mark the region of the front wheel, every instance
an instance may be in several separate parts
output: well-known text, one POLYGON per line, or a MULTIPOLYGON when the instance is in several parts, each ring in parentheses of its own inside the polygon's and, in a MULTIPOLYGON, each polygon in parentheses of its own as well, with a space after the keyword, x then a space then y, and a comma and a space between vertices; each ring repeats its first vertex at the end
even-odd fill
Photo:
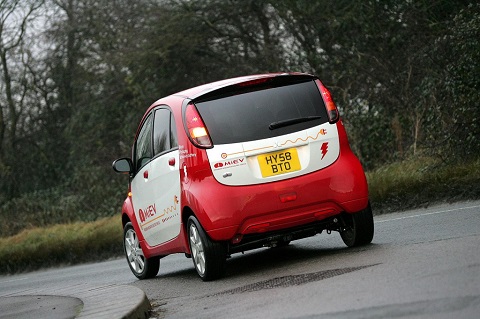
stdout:
POLYGON ((352 214, 344 214, 343 218, 344 224, 340 230, 340 234, 343 241, 348 247, 355 247, 365 245, 371 243, 374 233, 374 228, 373 215, 370 204, 368 204, 367 208, 359 212, 352 214))
POLYGON ((198 275, 204 281, 208 281, 220 278, 224 275, 226 268, 226 249, 224 244, 220 242, 215 242, 211 240, 203 229, 198 221, 194 216, 190 216, 187 223, 189 240, 192 260, 198 275))
POLYGON ((128 222, 124 228, 124 251, 127 261, 132 272, 137 278, 141 279, 145 279, 152 278, 156 276, 159 270, 160 264, 160 258, 158 257, 146 258, 143 253, 136 233, 131 222, 128 222))

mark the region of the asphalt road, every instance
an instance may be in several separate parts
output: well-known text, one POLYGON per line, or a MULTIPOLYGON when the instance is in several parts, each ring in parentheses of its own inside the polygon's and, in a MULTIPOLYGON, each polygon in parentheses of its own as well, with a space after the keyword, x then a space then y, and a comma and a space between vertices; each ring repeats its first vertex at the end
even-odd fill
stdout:
POLYGON ((10 276, 0 277, 0 297, 44 291, 79 290, 100 286, 129 285, 143 289, 155 309, 152 318, 389 318, 478 318, 480 311, 480 201, 475 201, 427 208, 375 217, 375 236, 372 245, 354 249, 346 248, 337 233, 324 234, 291 243, 288 247, 276 249, 263 249, 235 255, 228 261, 226 277, 218 281, 204 283, 197 276, 190 260, 181 255, 173 255, 162 259, 159 276, 151 280, 139 281, 131 274, 124 259, 10 276))
POLYGON ((197 278, 191 262, 180 255, 170 256, 162 260, 160 274, 154 279, 132 283, 144 291, 154 306, 156 318, 388 318, 480 318, 480 201, 433 207, 375 217, 376 232, 372 245, 355 249, 346 248, 337 233, 324 234, 291 243, 288 247, 276 249, 262 249, 234 256, 227 262, 227 276, 219 281, 204 283, 197 278))

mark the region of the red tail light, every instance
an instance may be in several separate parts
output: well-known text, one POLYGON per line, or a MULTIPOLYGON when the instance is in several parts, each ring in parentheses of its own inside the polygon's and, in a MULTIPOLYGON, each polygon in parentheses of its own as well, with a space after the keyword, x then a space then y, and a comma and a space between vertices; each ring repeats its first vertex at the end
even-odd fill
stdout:
POLYGON ((321 93, 323 99, 326 106, 329 119, 329 122, 333 124, 339 120, 339 113, 337 108, 329 91, 321 82, 321 81, 317 80, 316 82, 319 89, 321 93))
POLYGON ((208 148, 212 147, 212 143, 206 127, 196 108, 193 104, 189 104, 186 109, 185 114, 185 121, 190 139, 196 147, 208 148))

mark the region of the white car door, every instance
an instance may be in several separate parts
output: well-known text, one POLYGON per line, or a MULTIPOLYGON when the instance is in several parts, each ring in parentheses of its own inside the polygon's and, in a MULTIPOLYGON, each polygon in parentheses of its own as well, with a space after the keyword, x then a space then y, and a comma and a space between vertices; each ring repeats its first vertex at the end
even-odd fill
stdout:
POLYGON ((180 188, 179 155, 176 130, 171 112, 166 108, 158 108, 148 117, 138 137, 135 154, 136 161, 142 161, 142 148, 144 144, 150 144, 151 158, 149 162, 139 170, 132 182, 132 200, 140 230, 149 245, 154 246, 164 243, 176 237, 180 232, 181 223, 180 208, 180 188), (143 136, 144 130, 146 136, 150 137, 151 144, 147 142, 148 138, 143 136))

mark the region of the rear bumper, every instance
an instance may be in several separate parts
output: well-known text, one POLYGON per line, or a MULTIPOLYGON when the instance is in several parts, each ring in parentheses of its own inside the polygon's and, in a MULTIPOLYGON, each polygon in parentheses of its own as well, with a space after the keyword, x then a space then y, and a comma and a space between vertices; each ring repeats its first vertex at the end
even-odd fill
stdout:
POLYGON ((186 197, 190 201, 186 205, 190 206, 211 238, 218 241, 229 241, 236 237, 253 234, 259 234, 283 230, 321 221, 344 212, 349 213, 355 213, 367 207, 368 203, 368 188, 365 176, 360 163, 350 150, 342 154, 335 163, 328 167, 316 172, 286 180, 259 185, 236 187, 221 185, 212 178, 206 178, 200 183, 193 183, 189 189, 186 197), (203 197, 203 201, 195 200, 203 197), (212 198, 207 202, 204 198, 212 198))
POLYGON ((275 247, 289 242, 295 240, 313 236, 320 233, 325 230, 338 230, 341 224, 341 214, 336 216, 327 218, 323 220, 300 225, 301 226, 291 227, 275 231, 243 235, 236 235, 233 240, 229 242, 228 249, 229 254, 245 251, 266 246, 275 247))

